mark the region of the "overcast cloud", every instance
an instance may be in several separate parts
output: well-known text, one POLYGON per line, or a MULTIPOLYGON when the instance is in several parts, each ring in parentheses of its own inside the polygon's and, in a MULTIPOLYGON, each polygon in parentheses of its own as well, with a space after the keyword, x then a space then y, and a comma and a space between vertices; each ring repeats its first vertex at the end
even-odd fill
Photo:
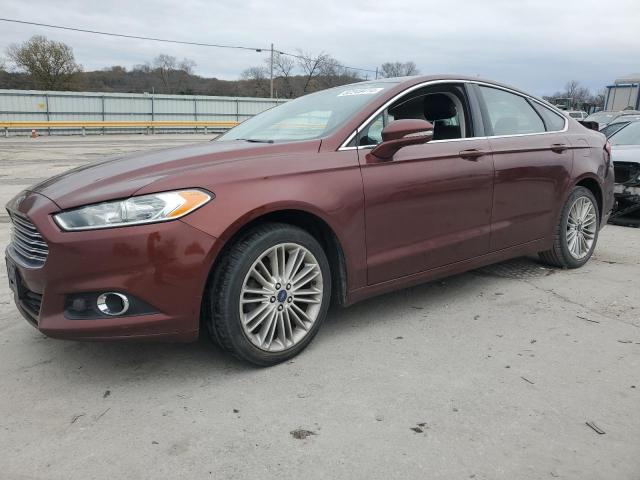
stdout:
MULTIPOLYGON (((414 61, 422 73, 455 73, 480 76, 509 83, 540 95, 560 90, 568 80, 576 79, 595 90, 624 75, 640 72, 640 0, 598 1, 576 0, 399 1, 325 0, 312 2, 284 0, 224 2, 190 0, 172 1, 102 1, 1 0, 1 17, 90 29, 201 42, 234 44, 267 48, 272 41, 277 49, 293 52, 299 48, 312 53, 327 52, 346 65, 372 69, 386 61, 414 61)), ((159 53, 191 58, 197 63, 196 74, 234 80, 245 68, 261 64, 267 54, 113 38, 0 22, 0 56, 9 44, 24 41, 36 33, 66 43, 73 47, 77 59, 87 71, 114 65, 131 66, 149 61, 159 53)))

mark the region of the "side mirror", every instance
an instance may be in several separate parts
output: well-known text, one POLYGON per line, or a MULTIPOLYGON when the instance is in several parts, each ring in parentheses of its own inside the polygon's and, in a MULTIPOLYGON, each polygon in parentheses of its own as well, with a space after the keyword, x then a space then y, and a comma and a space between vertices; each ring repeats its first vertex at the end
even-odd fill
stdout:
POLYGON ((370 153, 376 157, 385 160, 392 158, 395 153, 400 149, 405 146, 422 144, 432 140, 434 127, 430 122, 418 119, 404 119, 394 121, 387 125, 381 132, 382 138, 382 142, 372 149, 370 153))

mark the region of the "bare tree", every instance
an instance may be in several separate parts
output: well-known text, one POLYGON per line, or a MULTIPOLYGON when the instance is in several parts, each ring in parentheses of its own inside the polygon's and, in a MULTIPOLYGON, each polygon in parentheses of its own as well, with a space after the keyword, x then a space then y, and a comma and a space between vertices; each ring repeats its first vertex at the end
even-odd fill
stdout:
POLYGON ((242 72, 241 78, 246 81, 250 91, 248 95, 261 97, 269 95, 269 71, 264 67, 251 67, 242 72))
MULTIPOLYGON (((274 52, 274 76, 278 77, 290 77, 295 67, 295 63, 293 59, 289 56, 278 52, 274 52)), ((265 59, 265 63, 269 66, 270 62, 269 58, 265 59)))
MULTIPOLYGON (((275 51, 273 59, 273 70, 274 78, 278 80, 280 95, 285 98, 290 98, 294 96, 295 92, 291 79, 292 73, 295 68, 295 62, 291 57, 275 51)), ((268 58, 264 60, 268 68, 270 65, 270 59, 268 58)))
POLYGON ((597 92, 593 97, 593 105, 596 107, 604 108, 605 98, 606 100, 607 89, 605 88, 600 88, 597 92))
POLYGON ((579 81, 573 80, 568 82, 565 86, 565 91, 563 92, 567 98, 571 98, 574 105, 581 103, 589 102, 591 98, 591 93, 588 88, 581 86, 579 81))
POLYGON ((415 75, 419 73, 417 68, 414 62, 411 61, 407 62, 387 62, 382 64, 380 68, 380 76, 385 78, 415 75))
POLYGON ((414 62, 412 61, 407 62, 386 62, 381 65, 380 70, 379 76, 386 78, 407 76, 420 74, 414 62))
POLYGON ((195 67, 197 66, 196 62, 192 60, 187 58, 183 58, 179 63, 178 66, 179 70, 189 75, 193 75, 194 73, 195 67))
POLYGON ((13 44, 7 48, 7 56, 17 69, 28 73, 32 78, 35 84, 39 88, 50 90, 59 90, 68 88, 75 75, 82 71, 82 66, 76 63, 71 47, 61 42, 50 41, 43 36, 34 36, 21 45, 13 44))
POLYGON ((151 72, 152 70, 152 66, 148 63, 144 63, 146 64, 137 64, 132 67, 132 71, 137 72, 141 72, 147 74, 151 72))
POLYGON ((183 60, 179 61, 173 56, 165 54, 160 54, 153 60, 152 67, 159 77, 165 89, 166 93, 176 93, 183 82, 188 76, 192 74, 196 63, 192 60, 184 58, 183 60))
POLYGON ((303 93, 306 93, 317 87, 315 79, 321 74, 323 65, 331 60, 330 56, 322 52, 315 56, 304 52, 298 49, 298 63, 304 75, 303 93))
POLYGON ((594 95, 588 88, 581 86, 579 81, 573 80, 566 83, 563 91, 558 91, 552 95, 544 98, 550 102, 563 108, 576 109, 587 109, 593 106, 600 106, 604 103, 604 99, 606 95, 606 91, 602 89, 594 95))

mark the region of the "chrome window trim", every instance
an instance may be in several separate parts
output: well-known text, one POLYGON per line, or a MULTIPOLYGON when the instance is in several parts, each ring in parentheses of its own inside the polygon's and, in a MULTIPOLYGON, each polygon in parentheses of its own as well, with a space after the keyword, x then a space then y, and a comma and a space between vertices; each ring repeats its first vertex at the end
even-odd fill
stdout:
POLYGON ((504 138, 551 134, 562 133, 568 131, 569 122, 568 118, 559 111, 558 109, 524 93, 505 87, 485 82, 465 79, 447 79, 445 80, 433 80, 420 83, 413 86, 397 94, 386 102, 362 122, 356 130, 351 133, 338 149, 338 151, 369 149, 373 148, 377 145, 357 146, 347 146, 353 139, 364 128, 377 116, 397 100, 408 93, 427 86, 444 83, 460 83, 481 85, 502 90, 525 98, 542 106, 561 116, 564 121, 564 126, 562 130, 558 130, 521 134, 499 135, 458 138, 460 139, 433 140, 428 143, 435 143, 485 139, 504 138))

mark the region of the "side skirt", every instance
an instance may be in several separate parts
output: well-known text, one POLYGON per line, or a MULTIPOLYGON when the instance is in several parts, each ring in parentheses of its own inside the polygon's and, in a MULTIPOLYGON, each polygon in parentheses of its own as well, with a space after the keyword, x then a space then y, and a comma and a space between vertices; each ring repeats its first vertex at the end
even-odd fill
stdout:
POLYGON ((371 297, 381 294, 417 285, 423 283, 458 274, 492 264, 526 255, 532 254, 549 249, 553 239, 545 238, 515 246, 433 269, 364 287, 348 292, 345 305, 348 306, 371 297))

